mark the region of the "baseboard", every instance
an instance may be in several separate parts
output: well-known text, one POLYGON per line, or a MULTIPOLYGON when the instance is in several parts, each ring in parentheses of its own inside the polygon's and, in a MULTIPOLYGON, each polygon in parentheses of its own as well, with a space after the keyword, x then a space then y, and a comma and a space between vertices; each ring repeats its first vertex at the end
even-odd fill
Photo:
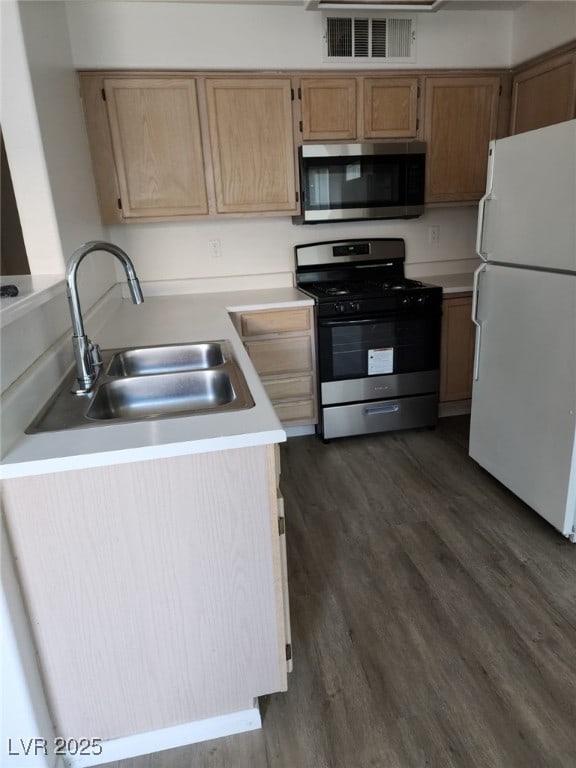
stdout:
POLYGON ((175 748, 213 739, 258 729, 262 726, 259 708, 256 704, 253 708, 155 731, 147 732, 103 742, 101 755, 70 755, 65 759, 69 768, 86 768, 175 748))
POLYGON ((283 427, 287 437, 294 437, 315 434, 315 424, 310 425, 296 426, 291 427, 287 426, 283 427))
POLYGON ((471 410, 471 401, 470 399, 464 400, 442 403, 439 406, 439 417, 443 417, 463 415, 470 414, 471 410))

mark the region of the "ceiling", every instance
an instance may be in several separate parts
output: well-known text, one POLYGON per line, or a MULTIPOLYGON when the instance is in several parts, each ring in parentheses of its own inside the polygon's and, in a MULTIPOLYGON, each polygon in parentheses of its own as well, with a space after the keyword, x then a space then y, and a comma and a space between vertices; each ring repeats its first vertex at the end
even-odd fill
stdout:
MULTIPOLYGON (((499 10, 510 11, 529 2, 549 2, 549 0, 443 0, 440 8, 448 10, 499 10)), ((215 4, 215 3, 224 4, 263 5, 301 6, 303 9, 306 4, 306 0, 111 0, 117 2, 173 2, 215 4)), ((372 5, 378 4, 379 0, 370 0, 372 5)), ((362 0, 356 4, 359 9, 362 5, 362 0)), ((384 7, 387 1, 380 0, 384 7)))

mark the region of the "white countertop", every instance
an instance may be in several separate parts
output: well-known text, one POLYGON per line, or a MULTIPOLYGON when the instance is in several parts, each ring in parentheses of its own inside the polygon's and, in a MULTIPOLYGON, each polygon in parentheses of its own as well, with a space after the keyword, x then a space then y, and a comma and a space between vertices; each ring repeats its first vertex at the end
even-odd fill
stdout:
MULTIPOLYGON (((250 310, 312 305, 312 300, 293 288, 194 295, 147 297, 143 305, 137 306, 124 299, 94 340, 102 349, 198 341, 229 339, 255 402, 255 407, 240 411, 167 418, 161 420, 118 424, 25 435, 4 458, 0 471, 0 477, 7 478, 146 460, 150 459, 282 442, 286 436, 229 316, 228 311, 250 310)), ((53 394, 47 391, 44 402, 53 394)))
MULTIPOLYGON (((142 306, 135 306, 126 298, 94 339, 103 349, 210 340, 229 339, 256 405, 248 410, 168 418, 160 420, 105 425, 30 435, 24 434, 4 458, 0 467, 0 479, 173 456, 282 442, 286 436, 229 316, 229 312, 313 305, 313 300, 292 287, 249 291, 147 297, 142 306)), ((419 277, 425 282, 441 286, 446 294, 472 291, 473 272, 419 277)), ((62 281, 50 279, 45 287, 47 296, 62 290, 62 281)), ((5 314, 19 313, 25 302, 18 301, 5 314)), ((46 392, 38 407, 48 400, 52 393, 46 392)))
POLYGON ((442 287, 444 295, 455 293, 460 293, 471 292, 473 287, 473 272, 467 273, 443 274, 419 277, 417 278, 423 282, 428 283, 442 287))
POLYGON ((15 297, 3 297, 0 301, 0 328, 22 316, 33 308, 46 302, 58 294, 62 294, 66 302, 66 285, 62 275, 24 275, 12 276, 8 275, 0 277, 0 282, 2 286, 13 284, 18 288, 19 294, 15 297))

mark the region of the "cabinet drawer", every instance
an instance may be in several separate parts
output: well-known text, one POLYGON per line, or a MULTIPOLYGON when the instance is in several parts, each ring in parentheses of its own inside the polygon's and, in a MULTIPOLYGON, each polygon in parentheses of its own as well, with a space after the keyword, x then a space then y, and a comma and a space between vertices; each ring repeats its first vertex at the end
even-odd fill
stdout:
POLYGON ((292 337, 263 340, 245 341, 245 346, 257 372, 261 375, 272 375, 276 374, 304 372, 312 370, 312 357, 311 340, 309 336, 292 337))
POLYGON ((298 398, 313 397, 314 393, 313 388, 313 378, 311 374, 301 376, 285 377, 274 379, 269 379, 262 382, 270 400, 274 401, 292 398, 298 398))
POLYGON ((297 422, 309 424, 316 422, 316 417, 314 400, 310 399, 308 400, 294 401, 278 403, 274 403, 274 408, 278 417, 283 424, 297 422))
POLYGON ((252 336, 279 333, 305 331, 310 330, 310 313, 308 309, 288 309, 286 310, 276 310, 263 312, 245 313, 241 314, 241 335, 245 337, 252 336))

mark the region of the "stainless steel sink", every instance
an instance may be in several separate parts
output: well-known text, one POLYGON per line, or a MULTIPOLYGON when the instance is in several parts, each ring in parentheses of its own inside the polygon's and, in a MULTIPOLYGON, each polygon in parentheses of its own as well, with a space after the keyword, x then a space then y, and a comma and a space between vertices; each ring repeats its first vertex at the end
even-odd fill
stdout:
POLYGON ((201 371, 184 372, 120 379, 103 384, 99 388, 86 414, 87 418, 100 420, 121 419, 137 420, 141 419, 158 418, 168 415, 203 412, 229 405, 239 399, 228 372, 220 370, 199 370, 201 371))
POLYGON ((91 392, 79 395, 72 394, 70 390, 77 374, 73 370, 65 379, 58 390, 27 429, 26 433, 67 430, 119 423, 233 411, 251 408, 254 402, 242 372, 234 357, 230 343, 226 340, 188 344, 108 350, 102 350, 103 361, 102 372, 91 392))
POLYGON ((214 368, 222 365, 227 358, 224 350, 225 342, 216 341, 190 344, 181 344, 130 349, 118 353, 113 356, 107 370, 107 376, 136 376, 214 368))

